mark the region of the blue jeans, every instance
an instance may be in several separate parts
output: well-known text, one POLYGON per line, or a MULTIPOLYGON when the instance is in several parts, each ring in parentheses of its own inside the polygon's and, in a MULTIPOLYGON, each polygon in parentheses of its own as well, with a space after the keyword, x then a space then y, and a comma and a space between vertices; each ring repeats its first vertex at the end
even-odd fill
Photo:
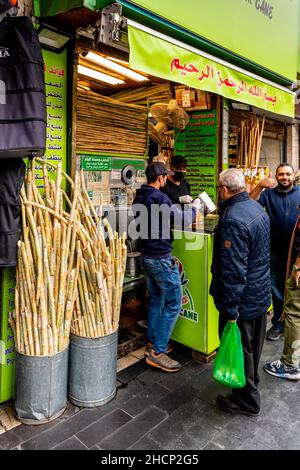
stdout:
POLYGON ((286 274, 287 256, 281 255, 271 255, 270 259, 271 277, 272 301, 274 314, 272 320, 272 325, 277 328, 283 331, 283 322, 280 322, 279 320, 283 312, 284 303, 285 281, 286 274))
POLYGON ((167 348, 168 342, 181 309, 182 301, 182 288, 180 275, 178 266, 175 262, 174 258, 162 259, 147 258, 141 257, 141 266, 146 278, 149 296, 148 319, 148 339, 153 345, 154 350, 158 353, 165 353, 167 348))

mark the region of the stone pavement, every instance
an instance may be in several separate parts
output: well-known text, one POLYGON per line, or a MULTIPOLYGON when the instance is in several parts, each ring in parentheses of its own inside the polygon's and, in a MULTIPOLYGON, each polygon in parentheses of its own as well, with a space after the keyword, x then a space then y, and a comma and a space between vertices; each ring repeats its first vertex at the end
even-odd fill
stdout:
MULTIPOLYGON (((262 410, 259 416, 253 417, 230 415, 220 410, 215 403, 216 394, 228 391, 212 379, 212 364, 202 364, 193 359, 189 350, 176 344, 176 350, 173 356, 185 365, 179 373, 170 374, 152 369, 142 360, 118 373, 118 390, 116 398, 104 406, 92 409, 81 409, 69 404, 62 417, 47 425, 37 426, 21 425, 0 435, 0 449, 29 449, 86 450, 90 449, 121 450, 130 449, 153 450, 194 450, 207 449, 220 450, 224 449, 263 450, 291 450, 300 449, 300 381, 296 382, 274 378, 261 371, 262 410)), ((279 358, 282 350, 283 340, 275 342, 265 342, 262 361, 279 358)))

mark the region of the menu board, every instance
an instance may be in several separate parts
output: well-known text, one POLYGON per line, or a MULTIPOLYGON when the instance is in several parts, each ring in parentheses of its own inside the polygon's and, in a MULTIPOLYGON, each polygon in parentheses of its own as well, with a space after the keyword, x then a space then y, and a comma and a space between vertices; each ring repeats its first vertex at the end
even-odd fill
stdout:
MULTIPOLYGON (((44 50, 43 55, 45 66, 46 99, 47 113, 47 137, 45 158, 53 164, 62 163, 62 169, 66 172, 67 160, 67 49, 60 54, 44 50)), ((38 188, 43 191, 44 185, 42 167, 41 165, 36 164, 36 183, 38 188)), ((55 169, 47 167, 50 179, 55 179, 55 169)), ((63 177, 62 185, 64 188, 66 183, 63 177)))
POLYGON ((216 186, 218 165, 217 158, 218 139, 217 110, 211 110, 209 111, 202 111, 188 112, 190 120, 184 131, 175 130, 175 138, 174 155, 181 155, 187 158, 188 164, 187 175, 186 179, 191 184, 191 195, 195 197, 204 191, 216 202, 216 186))

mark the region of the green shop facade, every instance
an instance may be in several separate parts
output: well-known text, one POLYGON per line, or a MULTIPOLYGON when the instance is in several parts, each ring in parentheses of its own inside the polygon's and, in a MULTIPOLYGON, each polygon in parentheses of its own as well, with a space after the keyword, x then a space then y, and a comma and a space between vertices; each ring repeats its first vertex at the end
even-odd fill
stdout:
MULTIPOLYGON (((120 0, 114 3, 108 0, 34 0, 34 13, 41 24, 47 24, 69 32, 80 26, 82 21, 96 23, 104 9, 113 8, 113 12, 120 12, 114 18, 116 32, 120 26, 120 16, 126 18, 127 29, 114 37, 127 43, 129 50, 129 63, 132 68, 166 80, 219 95, 217 108, 208 112, 200 111, 190 116, 190 122, 197 128, 200 150, 196 155, 187 145, 190 137, 191 126, 187 127, 175 144, 175 151, 184 153, 198 169, 207 185, 205 189, 212 198, 216 200, 217 175, 220 170, 227 167, 227 100, 253 105, 261 109, 294 118, 294 94, 291 90, 297 78, 298 1, 265 0, 200 0, 196 2, 192 0, 138 0, 134 1, 120 0)), ((174 255, 178 260, 182 277, 183 299, 182 309, 172 338, 207 356, 218 347, 218 314, 208 293, 213 240, 212 229, 206 224, 203 232, 188 232, 174 231, 174 255)), ((45 50, 48 122, 47 158, 57 161, 62 160, 66 170, 71 173, 72 164, 72 139, 68 130, 72 127, 72 95, 74 43, 70 43, 60 54, 45 50), (57 127, 61 127, 61 146, 55 143, 57 127), (53 109, 59 100, 59 116, 54 117, 53 109), (60 120, 60 126, 56 126, 55 118, 60 120)), ((0 403, 13 397, 14 353, 13 335, 7 323, 7 314, 14 306, 14 272, 12 268, 1 271, 0 403)), ((192 185, 193 195, 197 196, 197 187, 192 185)))

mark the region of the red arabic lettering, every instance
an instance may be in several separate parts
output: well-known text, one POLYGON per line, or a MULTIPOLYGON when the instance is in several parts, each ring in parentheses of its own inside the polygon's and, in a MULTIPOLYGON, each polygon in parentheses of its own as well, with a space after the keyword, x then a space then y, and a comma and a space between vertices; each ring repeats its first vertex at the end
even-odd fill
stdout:
POLYGON ((188 66, 186 63, 183 65, 180 64, 180 59, 176 58, 174 58, 171 63, 171 73, 173 70, 173 68, 177 68, 175 69, 180 70, 182 75, 186 75, 186 73, 198 73, 199 71, 199 69, 191 63, 188 66))

